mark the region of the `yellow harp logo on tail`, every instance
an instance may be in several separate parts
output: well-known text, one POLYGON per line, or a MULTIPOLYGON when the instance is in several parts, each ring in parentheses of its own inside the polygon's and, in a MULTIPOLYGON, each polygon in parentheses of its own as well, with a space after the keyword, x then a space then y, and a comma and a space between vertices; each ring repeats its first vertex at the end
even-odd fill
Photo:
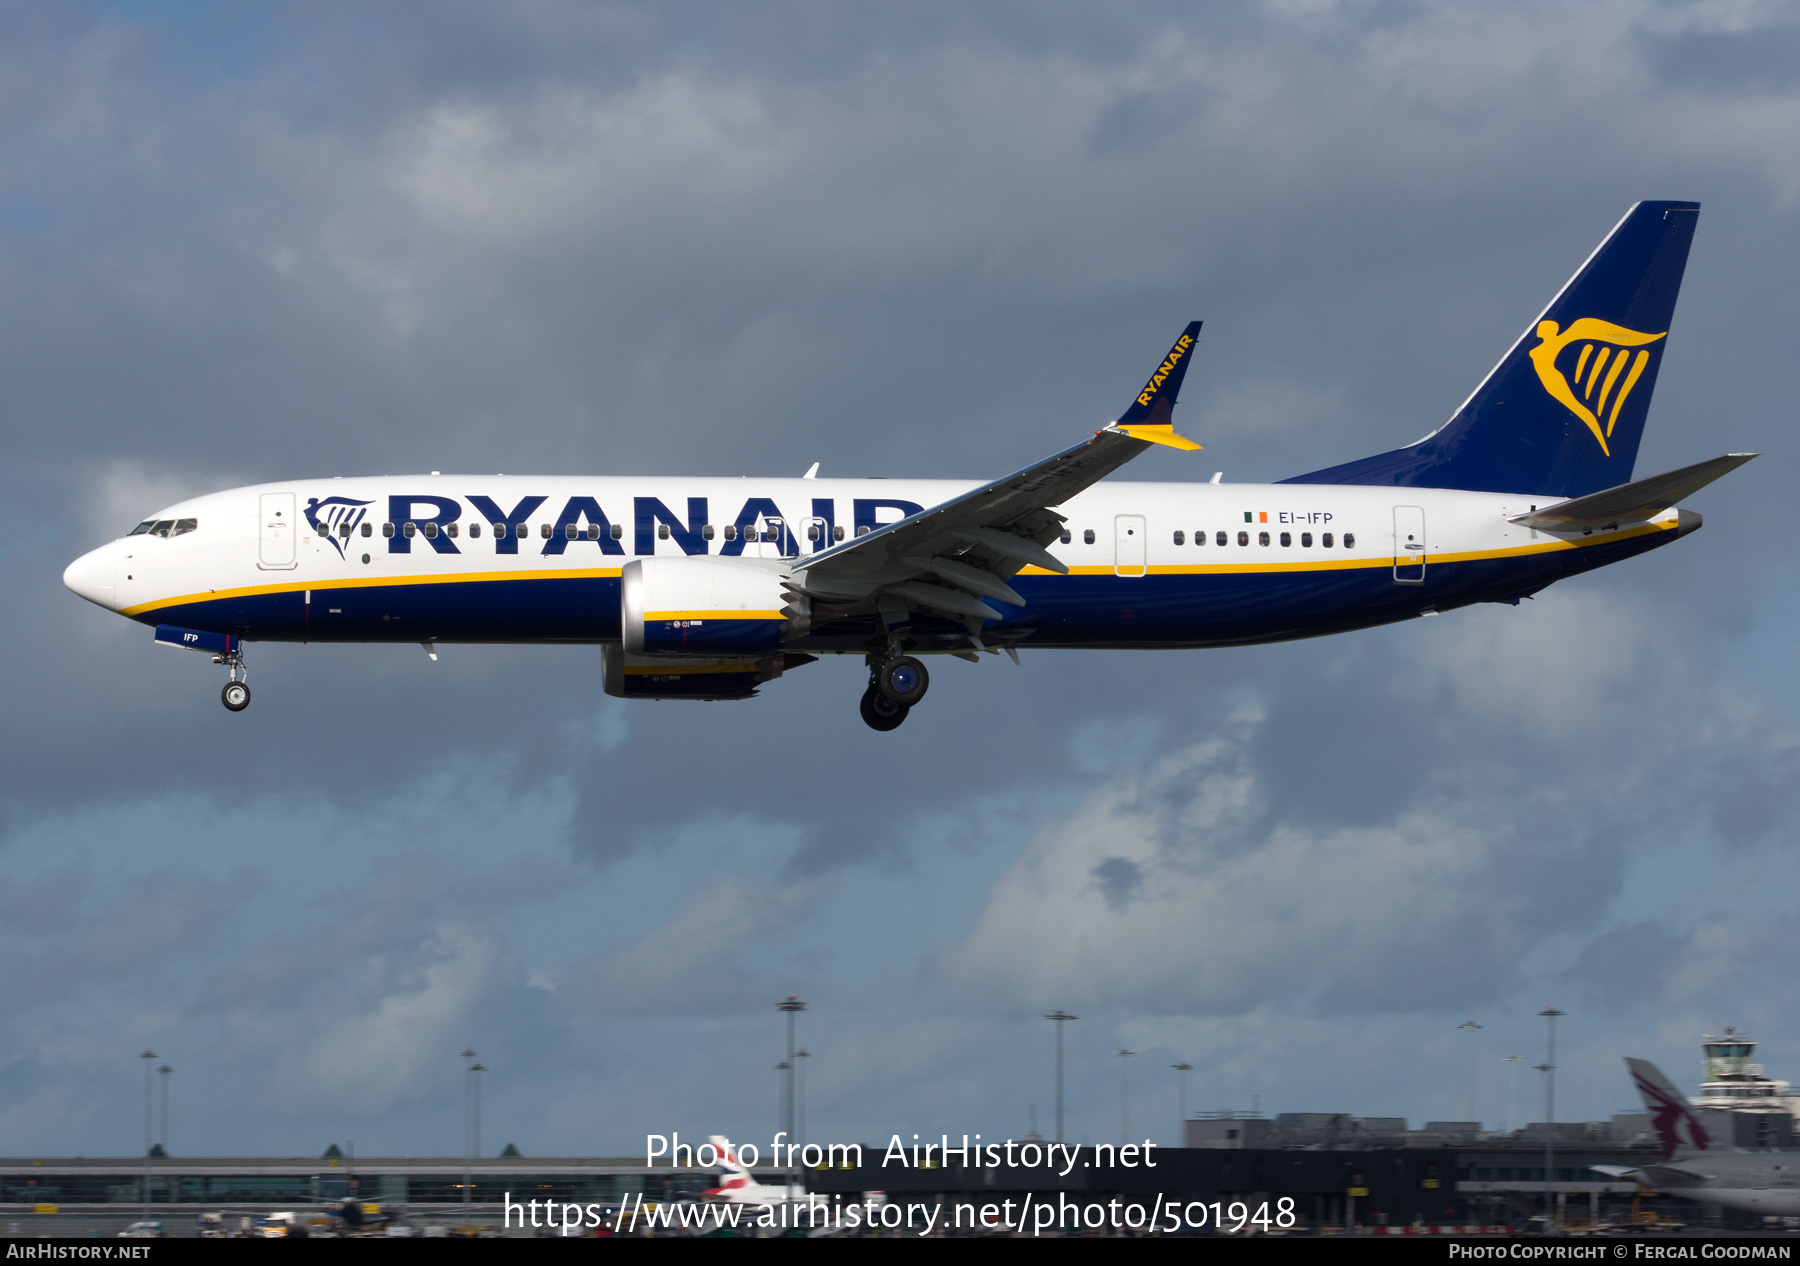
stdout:
POLYGON ((1645 334, 1589 316, 1575 320, 1560 333, 1557 321, 1540 321, 1536 332, 1541 342, 1527 353, 1546 391, 1585 423, 1605 453, 1610 456, 1608 442, 1621 409, 1648 363, 1649 352, 1642 347, 1666 337, 1666 333, 1645 334), (1567 375, 1556 363, 1566 349, 1579 346, 1579 352, 1567 375))

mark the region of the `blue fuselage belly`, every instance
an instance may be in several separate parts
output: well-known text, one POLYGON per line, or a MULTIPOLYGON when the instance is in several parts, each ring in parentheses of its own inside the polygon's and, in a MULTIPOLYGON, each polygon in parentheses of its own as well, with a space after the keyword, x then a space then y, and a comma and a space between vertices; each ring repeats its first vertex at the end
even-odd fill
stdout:
MULTIPOLYGON (((1060 647, 1215 646, 1287 640, 1394 622, 1432 611, 1510 597, 1669 543, 1677 533, 1657 532, 1571 550, 1428 564, 1424 584, 1396 584, 1391 565, 1343 569, 1161 573, 1135 577, 1107 574, 1021 575, 1012 582, 1028 605, 1004 608, 1004 620, 986 627, 996 637, 1017 629, 1031 645, 1060 647)), ((235 634, 248 640, 342 642, 601 643, 621 639, 618 577, 553 577, 328 588, 242 595, 166 606, 136 617, 144 622, 235 634)), ((790 649, 843 649, 826 640, 801 639, 790 649)))

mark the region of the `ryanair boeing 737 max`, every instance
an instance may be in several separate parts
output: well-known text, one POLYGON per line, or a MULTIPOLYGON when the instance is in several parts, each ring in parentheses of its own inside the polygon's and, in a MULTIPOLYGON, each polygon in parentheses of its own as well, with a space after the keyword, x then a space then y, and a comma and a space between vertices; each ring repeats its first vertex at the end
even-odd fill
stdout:
POLYGON ((876 730, 895 729, 928 689, 922 654, 979 655, 1028 648, 1201 648, 1284 640, 1364 628, 1483 602, 1515 603, 1554 582, 1659 547, 1699 527, 1700 517, 1675 503, 1754 456, 1734 453, 1636 482, 1632 472, 1697 217, 1698 203, 1646 201, 1633 207, 1446 424, 1410 446, 1270 485, 1102 482, 1152 444, 1198 448, 1172 428, 1172 410, 1201 326, 1190 323, 1120 418, 1067 449, 994 482, 898 480, 431 476, 301 480, 219 492, 168 507, 67 567, 65 585, 87 600, 154 628, 159 643, 202 651, 227 668, 226 708, 246 707, 244 646, 251 642, 419 642, 580 643, 602 646, 604 690, 627 699, 748 699, 760 685, 824 654, 861 655, 870 669, 861 715, 876 730))

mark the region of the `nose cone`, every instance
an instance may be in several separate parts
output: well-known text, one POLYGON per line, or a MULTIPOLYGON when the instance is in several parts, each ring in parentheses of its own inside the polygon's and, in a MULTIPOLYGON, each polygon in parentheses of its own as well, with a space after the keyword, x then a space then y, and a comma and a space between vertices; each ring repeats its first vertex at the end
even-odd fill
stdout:
POLYGON ((82 556, 70 564, 65 571, 63 581, 66 587, 84 599, 110 610, 117 610, 115 576, 116 543, 103 546, 82 556))

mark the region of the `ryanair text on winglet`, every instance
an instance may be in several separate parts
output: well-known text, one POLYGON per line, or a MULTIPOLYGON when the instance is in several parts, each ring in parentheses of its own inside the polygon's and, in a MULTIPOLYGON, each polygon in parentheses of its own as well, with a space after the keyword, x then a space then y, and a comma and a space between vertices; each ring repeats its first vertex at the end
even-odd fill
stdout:
POLYGON ((1160 386, 1173 371, 1177 362, 1190 349, 1194 342, 1192 337, 1184 334, 1177 342, 1176 346, 1151 378, 1137 400, 1139 404, 1147 407, 1160 386))

